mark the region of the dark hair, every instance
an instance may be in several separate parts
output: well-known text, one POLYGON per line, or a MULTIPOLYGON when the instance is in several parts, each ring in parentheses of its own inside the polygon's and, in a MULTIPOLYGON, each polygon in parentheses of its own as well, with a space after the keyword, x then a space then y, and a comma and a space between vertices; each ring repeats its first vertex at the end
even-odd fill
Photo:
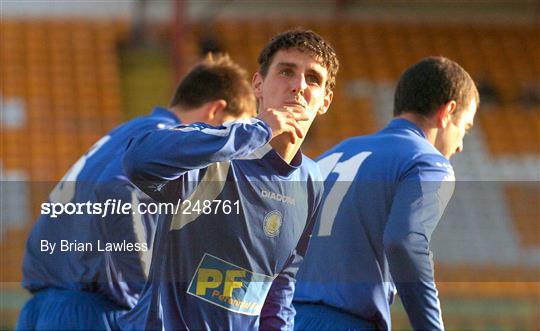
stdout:
POLYGON ((419 114, 426 117, 430 117, 436 109, 450 101, 455 100, 457 105, 456 110, 456 114, 470 103, 473 98, 479 103, 479 95, 473 80, 470 76, 459 64, 445 57, 427 57, 407 69, 401 76, 397 85, 394 98, 394 116, 409 112, 419 114))
POLYGON ((170 107, 179 106, 187 110, 202 106, 204 103, 221 99, 227 102, 226 112, 232 115, 240 115, 246 112, 251 112, 255 115, 256 107, 256 102, 250 84, 247 79, 246 71, 233 61, 225 54, 209 54, 206 58, 194 66, 183 78, 178 85, 170 104, 170 107))
POLYGON ((334 89, 336 84, 336 78, 339 67, 339 62, 332 46, 325 40, 321 36, 310 30, 303 30, 295 29, 276 35, 262 50, 258 58, 259 72, 265 78, 269 68, 275 54, 280 50, 285 50, 293 48, 312 55, 327 69, 328 74, 328 78, 325 90, 330 91, 334 89))

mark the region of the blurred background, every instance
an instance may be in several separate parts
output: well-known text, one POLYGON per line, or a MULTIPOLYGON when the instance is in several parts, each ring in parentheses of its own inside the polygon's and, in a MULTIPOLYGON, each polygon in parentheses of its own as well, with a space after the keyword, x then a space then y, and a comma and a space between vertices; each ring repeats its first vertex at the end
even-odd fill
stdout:
MULTIPOLYGON (((457 176, 456 192, 433 238, 436 273, 446 326, 450 330, 540 330, 540 2, 532 0, 409 1, 365 0, 291 1, 157 1, 0 1, 1 28, 0 71, 1 132, 0 137, 0 329, 12 329, 28 295, 20 286, 22 257, 27 236, 42 203, 53 185, 98 138, 123 121, 149 112, 154 105, 166 106, 178 79, 206 52, 226 51, 252 74, 257 68, 256 59, 261 48, 275 33, 294 27, 311 28, 333 44, 342 63, 331 110, 316 121, 303 147, 308 156, 315 157, 346 137, 371 133, 383 127, 391 117, 394 85, 403 70, 426 55, 443 55, 457 61, 473 76, 479 88, 482 100, 475 127, 465 141, 465 151, 452 160, 457 176)), ((395 330, 411 329, 399 301, 393 308, 395 330)))

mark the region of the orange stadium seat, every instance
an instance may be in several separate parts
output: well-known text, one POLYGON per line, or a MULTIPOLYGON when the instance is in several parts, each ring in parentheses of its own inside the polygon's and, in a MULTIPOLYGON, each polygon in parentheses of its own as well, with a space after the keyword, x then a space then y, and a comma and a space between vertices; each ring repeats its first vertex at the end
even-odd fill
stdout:
MULTIPOLYGON (((10 19, 4 19, 1 24, 2 44, 0 51, 0 71, 3 81, 0 92, 3 101, 15 98, 21 99, 26 113, 24 127, 2 129, 0 135, 2 168, 7 171, 20 170, 27 172, 28 183, 32 183, 32 189, 29 197, 32 217, 37 215, 38 208, 51 189, 51 184, 60 179, 77 158, 104 133, 119 122, 121 111, 119 77, 116 48, 119 38, 126 38, 127 28, 125 23, 58 20, 31 21, 10 19)), ((1 282, 19 282, 23 250, 28 232, 33 222, 29 218, 24 229, 7 229, 4 235, 17 240, 0 241, 0 261, 1 269, 10 271, 1 274, 1 282)))
POLYGON ((540 186, 535 183, 511 183, 506 185, 506 193, 509 203, 510 201, 511 212, 514 219, 514 225, 523 245, 527 247, 540 247, 540 223, 537 221, 540 220, 540 207, 538 199, 540 195, 540 186))

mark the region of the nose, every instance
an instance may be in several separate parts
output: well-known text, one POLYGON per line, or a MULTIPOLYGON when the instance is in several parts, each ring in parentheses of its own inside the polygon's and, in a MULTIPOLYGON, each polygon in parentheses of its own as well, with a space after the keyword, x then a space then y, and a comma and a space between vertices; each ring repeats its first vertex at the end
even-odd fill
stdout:
POLYGON ((291 83, 292 84, 291 89, 291 91, 295 94, 299 94, 303 95, 306 88, 307 88, 307 84, 304 75, 298 75, 295 80, 294 78, 291 83))

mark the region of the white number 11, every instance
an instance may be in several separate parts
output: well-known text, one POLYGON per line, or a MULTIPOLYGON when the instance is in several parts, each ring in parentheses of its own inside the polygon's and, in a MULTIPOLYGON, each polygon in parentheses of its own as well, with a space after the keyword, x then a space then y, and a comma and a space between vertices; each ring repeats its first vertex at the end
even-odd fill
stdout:
POLYGON ((330 173, 336 173, 339 175, 335 182, 344 182, 342 185, 333 185, 323 204, 318 236, 329 236, 331 233, 333 224, 342 200, 349 188, 361 165, 370 154, 371 156, 371 152, 363 152, 343 162, 337 162, 344 153, 334 153, 318 161, 324 181, 330 173))

